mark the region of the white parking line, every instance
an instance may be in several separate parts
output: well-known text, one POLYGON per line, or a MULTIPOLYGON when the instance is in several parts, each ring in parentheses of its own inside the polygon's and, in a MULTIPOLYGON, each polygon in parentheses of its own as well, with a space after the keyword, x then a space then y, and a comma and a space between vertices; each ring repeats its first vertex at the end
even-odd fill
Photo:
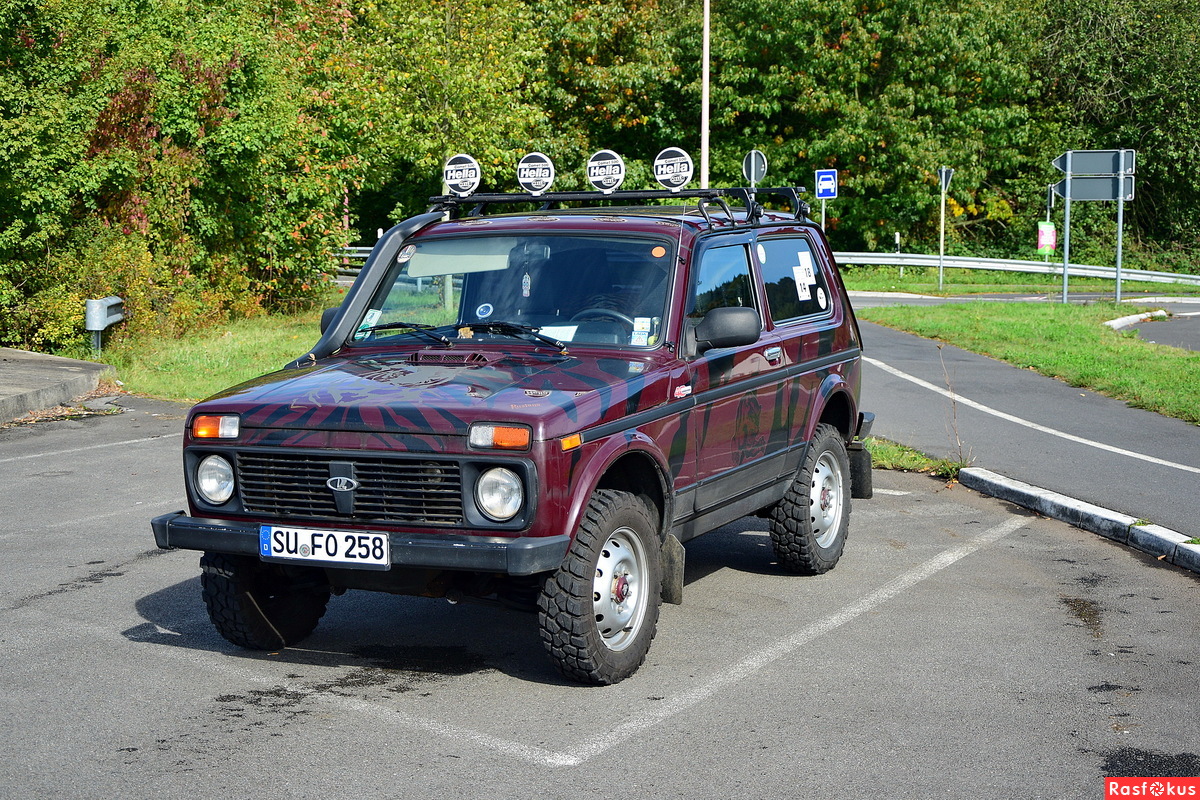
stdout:
POLYGON ((1162 466, 1200 475, 1200 468, 1174 462, 1087 439, 1041 425, 990 407, 969 399, 916 377, 875 359, 863 356, 862 360, 890 374, 951 399, 956 403, 978 410, 1004 420, 1044 433, 1087 446, 1162 466))
POLYGON ((63 455, 103 448, 131 445, 162 439, 181 437, 183 432, 175 432, 125 441, 106 443, 62 450, 51 451, 4 458, 0 458, 0 464, 55 455, 63 455))
MULTIPOLYGON (((819 637, 835 630, 874 610, 903 592, 975 552, 1000 540, 1024 526, 1028 519, 1017 517, 1007 520, 967 542, 946 550, 830 615, 809 625, 714 675, 703 683, 657 704, 653 713, 644 714, 607 732, 583 741, 575 748, 557 751, 412 714, 375 701, 329 694, 312 694, 312 700, 368 715, 381 722, 437 736, 453 742, 468 742, 480 748, 537 765, 553 767, 574 767, 594 759, 631 740, 631 736, 660 724, 759 672, 819 637)), ((244 660, 233 659, 216 652, 165 646, 155 648, 155 655, 184 662, 210 673, 223 673, 240 682, 275 685, 280 681, 279 675, 265 674, 244 660)), ((74 622, 71 626, 110 641, 119 634, 110 628, 92 623, 74 622)), ((54 617, 60 626, 65 622, 60 617, 54 617)))
POLYGON ((974 552, 1007 536, 1027 524, 1024 518, 1014 518, 992 528, 970 541, 942 553, 892 580, 874 592, 828 616, 809 625, 792 635, 724 670, 697 687, 668 699, 656 707, 656 711, 631 720, 606 733, 584 742, 579 747, 561 754, 566 760, 556 763, 580 764, 602 754, 618 744, 632 740, 632 736, 692 707, 737 682, 749 677, 815 639, 840 627, 873 610, 899 594, 974 552))

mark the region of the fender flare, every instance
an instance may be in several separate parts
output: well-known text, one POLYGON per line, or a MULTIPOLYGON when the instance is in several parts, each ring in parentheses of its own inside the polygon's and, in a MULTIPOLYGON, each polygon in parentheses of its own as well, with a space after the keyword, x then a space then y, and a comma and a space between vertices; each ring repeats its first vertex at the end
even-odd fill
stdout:
POLYGON ((659 535, 661 539, 668 530, 673 506, 672 484, 669 479, 670 472, 665 458, 652 438, 635 429, 631 429, 613 434, 597 442, 598 448, 587 460, 586 465, 578 477, 563 528, 574 538, 588 503, 603 479, 618 460, 631 454, 639 455, 645 458, 658 478, 660 491, 663 501, 659 523, 659 535))

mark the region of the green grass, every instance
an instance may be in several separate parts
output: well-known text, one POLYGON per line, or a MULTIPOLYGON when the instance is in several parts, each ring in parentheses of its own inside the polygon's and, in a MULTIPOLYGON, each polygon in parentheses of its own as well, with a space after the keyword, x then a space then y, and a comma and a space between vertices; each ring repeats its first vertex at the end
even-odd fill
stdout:
POLYGON ((987 301, 926 307, 902 306, 858 309, 859 318, 950 344, 1008 362, 1126 402, 1132 406, 1200 424, 1200 353, 1144 342, 1131 331, 1116 333, 1101 323, 1139 310, 1110 303, 1067 305, 1059 303, 1003 303, 987 301))
MULTIPOLYGON (((842 267, 842 274, 847 287, 852 290, 898 292, 939 296, 998 293, 1056 294, 1061 292, 1061 276, 965 269, 944 269, 943 291, 938 291, 938 272, 935 267, 905 268, 903 278, 896 267, 850 267, 842 267)), ((1139 295, 1193 295, 1200 294, 1200 286, 1188 285, 1122 281, 1122 298, 1133 298, 1139 295)), ((1068 291, 1116 293, 1114 280, 1096 278, 1070 278, 1068 291)))
POLYGON ((104 351, 103 360, 114 367, 125 391, 170 400, 197 401, 225 388, 281 367, 305 353, 319 338, 320 310, 316 310, 291 316, 267 316, 239 321, 179 339, 156 339, 148 337, 125 341, 104 351))
MULTIPOLYGON (((125 391, 146 396, 181 401, 198 401, 228 387, 280 368, 306 353, 320 338, 320 318, 323 307, 292 315, 271 315, 241 320, 178 339, 165 339, 146 336, 121 342, 105 350, 102 360, 114 367, 125 391)), ((389 299, 389 318, 421 323, 442 324, 453 315, 443 309, 438 296, 431 292, 421 295, 395 295, 389 299)), ((331 306, 340 302, 341 296, 332 292, 326 302, 331 306)))
POLYGON ((914 449, 877 437, 869 437, 863 441, 871 455, 873 468, 925 473, 948 479, 956 479, 960 469, 968 464, 942 459, 934 459, 914 449))

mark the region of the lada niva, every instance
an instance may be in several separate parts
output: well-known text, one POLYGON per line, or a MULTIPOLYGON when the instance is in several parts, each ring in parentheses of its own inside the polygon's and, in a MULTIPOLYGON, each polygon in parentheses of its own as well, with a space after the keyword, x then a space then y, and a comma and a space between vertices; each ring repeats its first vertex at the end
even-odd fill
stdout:
POLYGON ((325 313, 319 343, 287 368, 228 389, 192 408, 186 422, 183 453, 188 509, 152 520, 158 546, 201 550, 202 593, 213 624, 226 640, 246 648, 277 649, 310 635, 333 595, 356 589, 456 599, 467 596, 535 606, 543 644, 562 674, 584 683, 614 683, 632 674, 646 659, 663 601, 682 602, 685 541, 749 514, 764 516, 780 569, 820 574, 838 563, 846 540, 852 497, 870 497, 870 455, 861 445, 873 418, 859 409, 861 337, 824 233, 807 219, 796 189, 712 189, 675 192, 548 193, 433 197, 433 209, 395 226, 379 239, 341 306, 325 313), (759 200, 769 196, 790 212, 766 210, 759 200), (525 211, 488 214, 508 203, 525 211))

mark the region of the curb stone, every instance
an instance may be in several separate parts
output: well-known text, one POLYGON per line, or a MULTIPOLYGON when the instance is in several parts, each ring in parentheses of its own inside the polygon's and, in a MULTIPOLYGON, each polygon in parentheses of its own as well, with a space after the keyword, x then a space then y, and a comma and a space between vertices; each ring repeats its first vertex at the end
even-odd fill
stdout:
POLYGON ((1191 537, 1161 526, 1147 523, 1139 524, 1139 519, 1000 475, 985 469, 972 467, 960 470, 958 480, 963 486, 1035 511, 1150 554, 1181 568, 1200 573, 1200 545, 1188 544, 1191 537))
POLYGON ((1161 309, 1151 312, 1125 316, 1104 322, 1103 324, 1114 330, 1119 330, 1132 325, 1156 319, 1165 318, 1168 316, 1166 311, 1161 309))

